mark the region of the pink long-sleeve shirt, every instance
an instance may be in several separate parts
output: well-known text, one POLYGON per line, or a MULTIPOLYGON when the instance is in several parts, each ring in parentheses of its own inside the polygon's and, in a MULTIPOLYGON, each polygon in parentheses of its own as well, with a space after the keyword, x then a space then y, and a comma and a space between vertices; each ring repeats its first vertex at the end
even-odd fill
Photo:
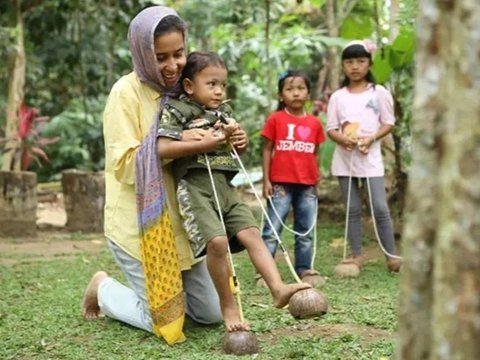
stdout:
MULTIPOLYGON (((353 124, 357 126, 356 133, 356 137, 369 136, 373 136, 383 124, 393 125, 395 121, 393 106, 393 99, 389 91, 380 85, 370 85, 364 92, 358 93, 351 93, 346 86, 334 92, 330 99, 327 112, 328 117, 327 126, 327 132, 335 129, 342 132, 349 124, 353 124)), ((375 177, 384 176, 384 166, 381 151, 381 145, 380 141, 375 141, 370 148, 368 154, 363 154, 357 149, 350 152, 337 144, 334 153, 332 163, 332 175, 337 176, 370 177, 375 177)))

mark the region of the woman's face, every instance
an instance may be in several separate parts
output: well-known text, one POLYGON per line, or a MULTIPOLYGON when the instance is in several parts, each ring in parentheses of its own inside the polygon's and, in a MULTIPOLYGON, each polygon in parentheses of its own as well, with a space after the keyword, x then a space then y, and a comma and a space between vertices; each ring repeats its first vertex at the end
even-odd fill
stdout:
POLYGON ((186 53, 184 42, 183 34, 176 31, 157 36, 154 41, 154 50, 156 55, 159 71, 162 77, 165 87, 170 88, 174 86, 179 80, 182 72, 186 63, 186 53))

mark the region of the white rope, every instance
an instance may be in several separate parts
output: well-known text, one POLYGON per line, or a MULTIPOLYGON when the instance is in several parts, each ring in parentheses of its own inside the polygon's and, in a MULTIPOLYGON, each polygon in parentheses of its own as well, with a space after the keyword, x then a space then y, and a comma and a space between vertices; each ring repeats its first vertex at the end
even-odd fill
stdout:
POLYGON ((302 282, 295 270, 293 266, 287 251, 278 234, 274 227, 272 222, 259 195, 252 182, 249 175, 246 170, 244 165, 239 156, 235 148, 232 146, 232 150, 241 168, 243 173, 253 192, 258 202, 267 221, 271 227, 277 242, 285 258, 285 260, 293 276, 298 283, 302 283, 302 282))
POLYGON ((275 215, 280 223, 284 229, 293 234, 299 236, 305 236, 307 235, 315 228, 317 215, 318 207, 318 202, 316 203, 315 212, 315 216, 313 220, 312 224, 308 230, 304 233, 301 233, 297 232, 291 228, 283 222, 275 207, 271 197, 269 195, 268 200, 272 208, 275 215))
MULTIPOLYGON (((301 233, 297 232, 284 223, 282 219, 274 205, 272 198, 269 195, 268 200, 270 205, 276 217, 284 229, 293 234, 299 236, 305 236, 309 234, 313 230, 314 234, 313 235, 313 246, 312 257, 310 267, 312 269, 314 269, 314 265, 316 253, 317 243, 317 230, 316 223, 317 225, 318 207, 318 199, 316 199, 315 210, 315 215, 313 219, 312 225, 310 227, 305 233, 301 233)), ((264 216, 262 212, 261 224, 261 228, 263 228, 264 216)))
MULTIPOLYGON (((352 169, 353 157, 354 153, 358 149, 354 149, 351 153, 350 159, 349 170, 349 179, 347 195, 347 209, 346 213, 345 234, 344 239, 343 260, 347 259, 346 258, 348 239, 348 233, 349 215, 351 196, 352 173, 352 169)), ((370 178, 366 176, 368 192, 369 200, 369 204, 375 236, 375 237, 381 249, 384 254, 391 258, 399 259, 403 259, 402 257, 389 253, 384 247, 380 239, 377 226, 373 207, 371 190, 370 183, 370 178)))
MULTIPOLYGON (((313 242, 312 257, 310 267, 313 271, 315 269, 315 265, 314 267, 316 254, 317 246, 317 226, 314 226, 313 231, 314 231, 313 238, 313 242)), ((317 209, 315 219, 317 219, 318 205, 318 198, 317 200, 317 209)), ((315 223, 316 225, 316 220, 315 223)))
MULTIPOLYGON (((242 304, 240 294, 240 286, 236 274, 232 256, 229 244, 227 238, 227 256, 232 274, 233 280, 233 284, 237 298, 237 304, 239 311, 240 319, 243 323, 244 319, 242 304)), ((204 154, 207 167, 211 183, 215 201, 217 206, 218 211, 221 223, 226 236, 227 236, 227 231, 225 226, 222 212, 218 195, 216 188, 215 183, 211 169, 210 163, 207 154, 204 154)))
POLYGON ((344 235, 343 260, 344 261, 345 261, 347 256, 348 234, 349 215, 351 196, 352 174, 352 167, 353 151, 351 152, 349 168, 350 169, 347 196, 347 206, 346 217, 344 235))
POLYGON ((373 225, 375 236, 380 247, 384 254, 391 258, 400 259, 404 259, 400 256, 399 256, 389 253, 384 247, 380 240, 380 238, 378 232, 376 221, 373 207, 371 191, 370 182, 370 178, 368 177, 365 179, 367 180, 367 184, 371 214, 373 225))

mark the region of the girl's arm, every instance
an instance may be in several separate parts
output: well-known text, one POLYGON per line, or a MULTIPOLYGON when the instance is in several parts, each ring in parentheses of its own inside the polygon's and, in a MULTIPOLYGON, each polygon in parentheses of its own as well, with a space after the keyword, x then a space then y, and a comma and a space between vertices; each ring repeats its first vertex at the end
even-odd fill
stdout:
POLYGON ((271 161, 274 146, 274 142, 268 139, 266 139, 263 147, 262 156, 263 183, 263 194, 264 198, 268 198, 273 194, 273 190, 272 185, 269 178, 271 161))
POLYGON ((381 139, 382 138, 389 134, 393 129, 393 125, 389 124, 383 124, 373 136, 369 137, 368 138, 370 142, 370 145, 374 142, 381 139))
POLYGON ((380 127, 374 135, 369 137, 366 137, 359 139, 359 148, 362 153, 367 154, 370 146, 377 140, 381 139, 392 131, 395 121, 394 109, 393 104, 393 98, 390 92, 379 84, 376 88, 376 92, 378 93, 378 97, 380 112, 380 127))
POLYGON ((341 105, 340 105, 337 100, 339 92, 335 92, 330 98, 327 108, 327 133, 330 138, 337 144, 343 147, 346 151, 351 151, 355 148, 356 144, 356 139, 352 139, 343 134, 339 131, 340 125, 340 115, 338 109, 341 105))

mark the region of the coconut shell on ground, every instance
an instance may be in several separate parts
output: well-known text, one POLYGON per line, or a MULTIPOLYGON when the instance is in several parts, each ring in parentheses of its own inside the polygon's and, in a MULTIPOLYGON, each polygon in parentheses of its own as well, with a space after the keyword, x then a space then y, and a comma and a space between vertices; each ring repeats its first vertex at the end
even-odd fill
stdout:
POLYGON ((338 276, 343 277, 358 277, 360 274, 360 269, 356 264, 352 263, 341 263, 335 267, 335 272, 338 276))
POLYGON ((303 319, 311 318, 316 317, 323 315, 327 312, 328 308, 328 304, 326 296, 322 292, 317 289, 310 288, 296 292, 290 299, 288 308, 290 313, 294 318, 303 319))
POLYGON ((242 355, 255 354, 259 352, 259 345, 256 336, 250 331, 236 331, 232 332, 227 332, 223 339, 222 347, 223 351, 227 354, 242 355))

